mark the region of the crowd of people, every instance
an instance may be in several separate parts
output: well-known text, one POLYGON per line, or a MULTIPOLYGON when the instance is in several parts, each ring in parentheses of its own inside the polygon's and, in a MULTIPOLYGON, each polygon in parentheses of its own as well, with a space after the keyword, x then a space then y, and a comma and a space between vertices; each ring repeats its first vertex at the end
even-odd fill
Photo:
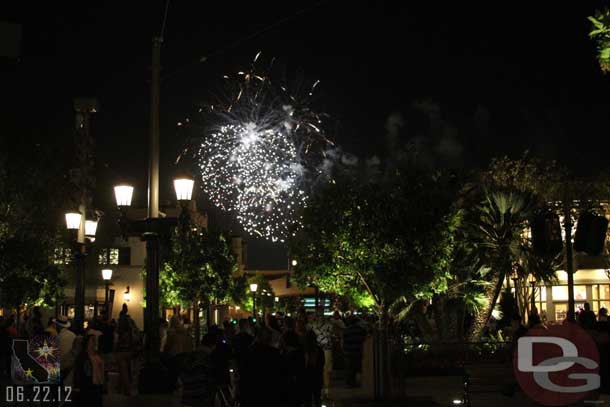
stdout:
MULTIPOLYGON (((605 307, 601 307, 598 311, 597 316, 591 308, 589 303, 584 303, 583 306, 578 308, 575 316, 576 322, 579 326, 589 334, 597 346, 600 360, 600 368, 601 384, 603 391, 610 391, 610 322, 608 319, 608 311, 605 307)), ((547 322, 544 314, 540 313, 534 307, 534 312, 529 314, 527 326, 523 325, 520 315, 513 316, 510 332, 510 336, 512 340, 512 350, 516 349, 519 338, 525 335, 531 329, 539 329, 544 330, 548 329, 549 322, 547 322)))
POLYGON ((120 379, 119 392, 129 395, 134 372, 131 361, 135 360, 137 345, 141 340, 140 332, 129 315, 127 306, 124 305, 117 321, 107 319, 104 313, 87 322, 86 327, 78 333, 67 317, 50 318, 44 325, 40 308, 35 306, 29 314, 23 315, 18 324, 15 315, 0 319, 0 379, 7 381, 12 378, 12 340, 47 336, 56 340, 50 343, 57 343, 57 352, 54 356, 59 360, 61 385, 72 388, 71 396, 76 405, 102 407, 102 394, 108 391, 108 372, 110 365, 114 363, 118 368, 120 379))
POLYGON ((364 340, 368 332, 366 324, 356 316, 342 317, 337 311, 331 319, 301 310, 296 317, 265 313, 263 320, 241 319, 236 324, 226 321, 222 327, 211 326, 199 345, 191 349, 183 345, 184 328, 178 318, 172 319, 167 330, 164 355, 173 378, 181 389, 183 405, 194 406, 211 405, 216 397, 228 405, 237 400, 243 407, 264 405, 271 406, 319 406, 330 384, 333 362, 344 357, 349 385, 355 386, 357 373, 361 367, 364 340), (274 389, 269 389, 271 383, 274 389))
MULTIPOLYGON (((237 402, 243 406, 320 406, 330 385, 333 366, 345 369, 347 386, 357 386, 357 378, 362 366, 363 344, 370 329, 367 323, 355 315, 335 313, 329 318, 301 309, 294 317, 276 313, 265 312, 262 319, 246 318, 236 321, 227 321, 221 326, 210 325, 201 341, 196 341, 192 325, 186 316, 173 315, 169 321, 162 319, 160 328, 161 346, 161 365, 167 379, 167 391, 179 394, 184 406, 204 406, 219 403, 232 406, 237 402)), ((0 375, 8 379, 11 374, 11 344, 13 338, 31 338, 40 334, 56 337, 59 350, 61 386, 71 386, 80 405, 101 406, 103 394, 109 391, 129 396, 134 394, 139 370, 143 361, 144 339, 124 304, 117 320, 107 318, 103 313, 88 322, 84 331, 77 332, 66 317, 51 318, 43 325, 41 311, 36 306, 17 325, 15 315, 0 319, 0 375), (110 389, 109 372, 117 372, 118 379, 110 389)))
MULTIPOLYGON (((604 307, 600 308, 597 315, 592 311, 589 303, 584 303, 583 306, 578 308, 575 317, 579 326, 591 334, 596 338, 608 339, 610 342, 610 322, 608 319, 608 310, 604 307)), ((534 311, 528 315, 528 322, 527 327, 523 325, 521 317, 517 314, 513 316, 511 330, 511 336, 515 342, 518 338, 526 333, 528 329, 536 328, 541 329, 546 329, 548 322, 546 318, 546 313, 542 312, 540 314, 535 307, 534 311)))

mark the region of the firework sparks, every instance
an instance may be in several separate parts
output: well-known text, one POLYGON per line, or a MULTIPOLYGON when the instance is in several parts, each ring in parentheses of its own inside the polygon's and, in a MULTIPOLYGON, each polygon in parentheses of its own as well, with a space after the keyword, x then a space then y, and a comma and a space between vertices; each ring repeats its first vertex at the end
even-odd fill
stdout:
MULTIPOLYGON (((287 86, 276 86, 267 76, 255 71, 254 66, 250 72, 239 72, 237 79, 232 80, 225 76, 232 86, 228 100, 224 103, 209 107, 213 126, 208 126, 198 151, 198 159, 202 180, 202 188, 219 208, 234 213, 237 219, 247 232, 274 241, 284 242, 293 226, 300 224, 299 211, 306 203, 311 180, 320 174, 318 167, 324 159, 324 152, 332 143, 324 136, 322 128, 322 116, 314 112, 309 106, 309 100, 289 93, 287 86)), ((311 95, 317 81, 306 94, 311 95)))

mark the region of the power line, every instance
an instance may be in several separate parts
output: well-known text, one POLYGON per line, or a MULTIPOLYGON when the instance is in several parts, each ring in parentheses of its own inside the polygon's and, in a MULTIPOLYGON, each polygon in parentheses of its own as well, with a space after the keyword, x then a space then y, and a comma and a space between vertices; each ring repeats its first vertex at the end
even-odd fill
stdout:
POLYGON ((163 39, 164 35, 167 18, 169 6, 171 0, 167 0, 166 3, 166 5, 164 13, 160 35, 161 39, 163 39))
POLYGON ((301 9, 289 16, 282 18, 271 24, 259 30, 238 39, 226 45, 199 58, 198 60, 177 69, 173 72, 162 77, 162 80, 170 79, 187 70, 199 64, 207 61, 211 57, 219 55, 229 50, 237 47, 245 42, 249 41, 273 29, 299 17, 306 13, 319 7, 329 0, 321 0, 311 6, 301 9))

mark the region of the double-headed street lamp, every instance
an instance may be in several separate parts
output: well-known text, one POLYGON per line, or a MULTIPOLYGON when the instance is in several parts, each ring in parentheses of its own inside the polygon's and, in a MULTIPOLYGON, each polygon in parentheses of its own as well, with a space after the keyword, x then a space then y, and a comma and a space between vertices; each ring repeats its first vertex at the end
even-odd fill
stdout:
POLYGON ((85 284, 85 272, 86 258, 90 244, 94 241, 98 222, 94 220, 84 220, 81 212, 70 212, 65 214, 66 224, 67 229, 73 234, 72 242, 73 259, 76 277, 74 307, 74 326, 76 331, 79 332, 83 329, 84 320, 85 284))
MULTIPOLYGON (((134 190, 133 186, 124 183, 114 187, 115 196, 117 205, 121 211, 121 223, 123 227, 129 226, 134 232, 141 233, 142 240, 146 242, 146 297, 145 320, 146 350, 146 360, 149 367, 159 366, 160 358, 160 348, 159 325, 160 318, 159 307, 159 248, 160 244, 159 236, 162 232, 166 232, 177 223, 175 218, 158 218, 158 201, 156 204, 151 201, 151 197, 158 199, 158 192, 149 195, 148 217, 144 220, 129 222, 126 216, 126 209, 131 206, 134 190)), ((194 180, 187 176, 181 176, 173 180, 177 199, 181 203, 182 211, 179 218, 180 222, 188 218, 187 202, 192 199, 194 180)))
POLYGON ((109 289, 110 281, 112 277, 113 271, 112 269, 102 269, 102 275, 105 285, 105 304, 106 320, 110 320, 109 303, 109 289))

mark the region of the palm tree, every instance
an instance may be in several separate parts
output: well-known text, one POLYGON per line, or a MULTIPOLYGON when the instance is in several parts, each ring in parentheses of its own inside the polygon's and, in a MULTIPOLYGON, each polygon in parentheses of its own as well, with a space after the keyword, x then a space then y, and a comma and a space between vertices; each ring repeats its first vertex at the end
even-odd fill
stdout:
POLYGON ((523 245, 520 255, 520 264, 516 267, 519 289, 515 292, 522 306, 520 309, 521 318, 525 321, 528 314, 534 310, 530 309, 532 297, 537 294, 536 290, 532 290, 530 286, 529 279, 532 275, 538 283, 542 282, 546 285, 551 285, 557 282, 556 270, 560 269, 562 262, 562 253, 555 254, 542 255, 535 253, 531 245, 523 245))
POLYGON ((476 219, 473 223, 471 236, 474 244, 480 249, 480 256, 483 261, 490 269, 483 278, 491 283, 483 287, 483 294, 486 299, 480 313, 477 313, 469 336, 471 341, 478 341, 491 315, 500 294, 504 280, 511 273, 512 267, 519 255, 523 241, 522 234, 528 220, 532 213, 533 208, 531 195, 522 192, 508 191, 484 191, 484 198, 482 202, 476 209, 476 219))
POLYGON ((595 16, 589 16, 588 18, 592 25, 591 30, 589 33, 589 37, 594 40, 597 50, 597 59, 601 69, 604 73, 608 73, 610 70, 610 10, 606 8, 601 10, 596 11, 595 16))

